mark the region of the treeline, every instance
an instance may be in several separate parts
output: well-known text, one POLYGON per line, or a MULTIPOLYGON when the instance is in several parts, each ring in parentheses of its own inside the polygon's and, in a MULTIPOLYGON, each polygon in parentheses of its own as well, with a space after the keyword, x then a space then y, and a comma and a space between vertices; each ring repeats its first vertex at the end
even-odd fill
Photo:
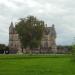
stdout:
POLYGON ((58 45, 57 47, 58 53, 71 53, 72 51, 72 45, 67 46, 69 45, 61 46, 63 45, 58 45))
POLYGON ((64 49, 65 48, 69 50, 72 50, 72 45, 68 46, 67 45, 65 46, 59 45, 58 44, 57 49, 64 49))
POLYGON ((4 44, 0 44, 0 54, 5 54, 3 53, 8 54, 9 52, 9 47, 4 44))

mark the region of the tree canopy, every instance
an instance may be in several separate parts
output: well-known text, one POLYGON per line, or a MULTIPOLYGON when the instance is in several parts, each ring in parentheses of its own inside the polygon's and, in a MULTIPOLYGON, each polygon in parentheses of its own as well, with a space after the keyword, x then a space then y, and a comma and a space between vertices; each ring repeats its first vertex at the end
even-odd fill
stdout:
POLYGON ((41 39, 42 39, 45 26, 44 21, 39 20, 35 17, 33 16, 29 16, 25 18, 21 18, 20 20, 16 25, 16 30, 19 35, 20 40, 23 48, 28 48, 26 47, 31 48, 35 48, 39 47, 41 43, 41 39))

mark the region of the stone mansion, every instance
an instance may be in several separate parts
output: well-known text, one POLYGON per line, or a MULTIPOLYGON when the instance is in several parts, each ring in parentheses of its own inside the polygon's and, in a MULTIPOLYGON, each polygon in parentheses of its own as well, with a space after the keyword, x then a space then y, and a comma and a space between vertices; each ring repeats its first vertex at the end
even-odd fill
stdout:
MULTIPOLYGON (((41 41, 41 45, 40 48, 32 50, 30 50, 34 53, 39 53, 41 51, 43 54, 44 52, 47 53, 51 52, 56 53, 57 52, 56 41, 56 33, 54 25, 51 26, 53 27, 47 27, 46 25, 45 29, 44 34, 41 41)), ((18 33, 17 33, 13 24, 13 22, 11 22, 11 24, 9 28, 9 49, 11 53, 15 53, 13 52, 17 53, 21 53, 22 51, 21 44, 18 33)), ((24 53, 29 52, 31 51, 27 49, 23 49, 24 53)))

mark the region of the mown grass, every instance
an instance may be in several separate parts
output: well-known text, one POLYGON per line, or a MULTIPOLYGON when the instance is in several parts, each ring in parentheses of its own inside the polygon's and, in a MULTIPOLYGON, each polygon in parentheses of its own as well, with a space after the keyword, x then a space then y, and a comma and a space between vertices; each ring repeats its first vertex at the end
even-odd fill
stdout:
POLYGON ((75 63, 72 61, 70 60, 72 60, 71 55, 0 55, 0 75, 75 75, 75 63))

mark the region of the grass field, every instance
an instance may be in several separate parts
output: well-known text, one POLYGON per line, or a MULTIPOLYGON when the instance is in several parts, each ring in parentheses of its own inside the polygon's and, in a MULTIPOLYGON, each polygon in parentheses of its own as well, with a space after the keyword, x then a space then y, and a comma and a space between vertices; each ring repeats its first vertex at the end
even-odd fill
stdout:
POLYGON ((34 56, 30 55, 32 56, 28 55, 27 56, 25 55, 0 55, 0 75, 75 75, 75 62, 72 61, 71 56, 66 55, 68 56, 62 55, 55 55, 57 56, 54 55, 45 56, 41 55, 43 56, 39 55, 41 56, 36 55, 34 56))

